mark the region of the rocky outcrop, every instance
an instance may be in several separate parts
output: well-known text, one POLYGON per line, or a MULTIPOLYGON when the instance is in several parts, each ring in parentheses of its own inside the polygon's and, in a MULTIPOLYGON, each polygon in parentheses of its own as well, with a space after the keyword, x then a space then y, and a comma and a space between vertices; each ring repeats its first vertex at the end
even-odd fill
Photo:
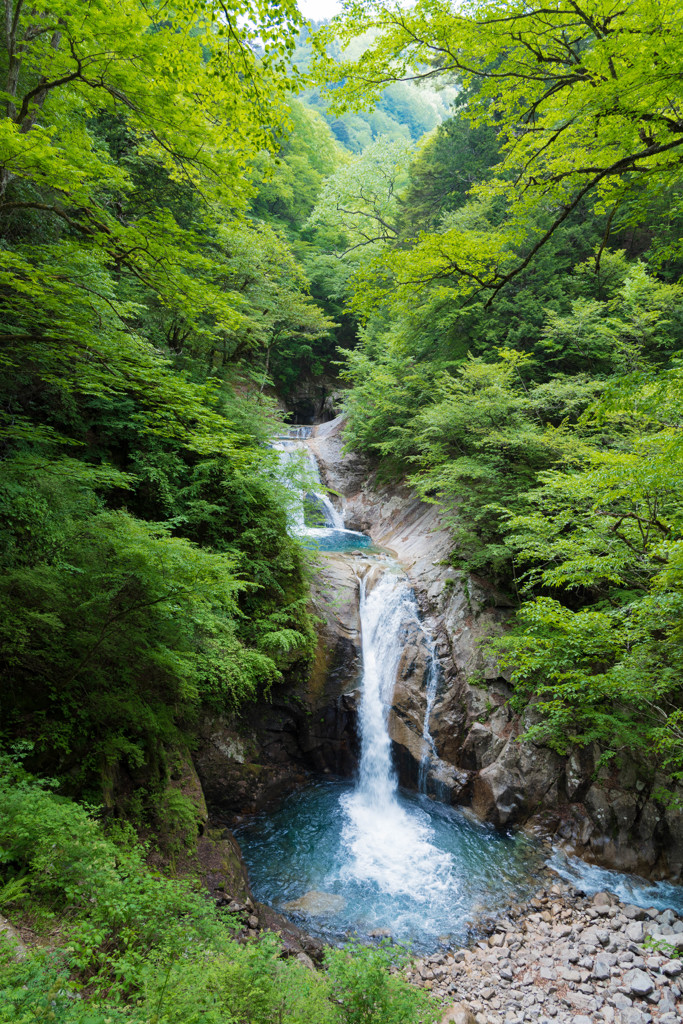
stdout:
POLYGON ((238 816, 269 808, 306 781, 310 771, 350 775, 357 765, 356 689, 361 667, 361 643, 358 607, 358 580, 353 559, 331 554, 323 559, 313 585, 313 610, 319 619, 318 644, 310 674, 306 680, 289 680, 286 687, 273 691, 271 700, 257 703, 237 718, 214 715, 200 723, 198 748, 193 755, 212 817, 230 824, 238 816))
MULTIPOLYGON (((430 731, 438 754, 427 779, 428 789, 440 798, 469 805, 481 819, 500 827, 523 824, 536 833, 556 837, 574 853, 604 865, 656 877, 680 878, 683 870, 683 789, 671 803, 657 798, 663 779, 640 777, 634 765, 600 768, 600 751, 591 747, 563 757, 543 746, 519 740, 528 725, 509 710, 510 686, 495 661, 482 652, 482 641, 503 631, 511 613, 510 602, 482 579, 465 579, 447 564, 452 542, 435 506, 423 503, 403 484, 378 485, 364 459, 344 449, 341 418, 317 427, 310 442, 325 481, 345 513, 347 526, 369 533, 375 543, 394 554, 412 583, 428 630, 435 641, 442 676, 430 719, 430 731)), ((422 736, 426 698, 426 650, 416 631, 406 642, 388 723, 401 783, 415 786, 425 745, 422 736)))
POLYGON ((302 377, 296 384, 287 396, 286 409, 290 422, 305 425, 327 421, 333 419, 339 411, 341 395, 338 379, 327 375, 320 375, 313 377, 302 377))

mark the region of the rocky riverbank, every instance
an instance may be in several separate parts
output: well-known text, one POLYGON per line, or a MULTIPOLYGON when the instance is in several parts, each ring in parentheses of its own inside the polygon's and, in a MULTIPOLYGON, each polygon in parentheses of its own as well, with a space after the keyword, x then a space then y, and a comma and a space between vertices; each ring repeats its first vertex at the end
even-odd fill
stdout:
POLYGON ((683 960, 675 957, 683 954, 683 921, 670 910, 661 911, 622 904, 613 895, 602 892, 591 897, 565 884, 554 884, 542 890, 525 906, 512 906, 496 920, 489 923, 490 934, 468 949, 437 953, 417 961, 409 973, 410 980, 442 997, 447 1007, 442 1024, 520 1024, 532 1021, 536 1024, 679 1024, 683 1017, 683 960))

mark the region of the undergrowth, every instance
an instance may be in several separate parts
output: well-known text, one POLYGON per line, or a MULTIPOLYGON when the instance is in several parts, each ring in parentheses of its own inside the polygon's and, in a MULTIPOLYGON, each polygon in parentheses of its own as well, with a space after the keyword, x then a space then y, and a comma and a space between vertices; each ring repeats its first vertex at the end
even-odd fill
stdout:
POLYGON ((388 945, 366 948, 357 943, 327 952, 324 971, 312 971, 298 961, 283 959, 279 937, 271 932, 245 945, 235 939, 235 919, 187 882, 167 878, 147 866, 144 849, 126 825, 105 829, 94 811, 56 793, 54 786, 31 776, 7 758, 0 760, 0 896, 8 918, 31 933, 34 939, 24 959, 16 961, 12 940, 0 936, 0 1023, 21 1024, 57 1021, 61 1024, 328 1024, 426 1024, 436 1019, 436 1003, 390 968, 404 964, 406 953, 388 945))

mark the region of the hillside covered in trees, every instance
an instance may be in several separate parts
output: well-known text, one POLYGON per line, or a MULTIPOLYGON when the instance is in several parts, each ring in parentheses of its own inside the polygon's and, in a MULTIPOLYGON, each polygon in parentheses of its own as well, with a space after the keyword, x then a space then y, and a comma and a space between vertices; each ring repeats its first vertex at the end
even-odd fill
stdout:
POLYGON ((429 1000, 389 972, 389 951, 329 951, 325 974, 280 959, 277 941, 238 945, 229 914, 207 902, 190 880, 170 879, 149 866, 155 843, 167 868, 198 822, 169 782, 176 752, 190 747, 201 711, 230 714, 307 676, 317 639, 308 588, 316 556, 290 531, 292 492, 272 443, 299 383, 315 379, 344 390, 347 447, 366 456, 381 480, 406 481, 425 501, 437 503, 452 534, 451 567, 496 587, 514 611, 514 625, 490 649, 513 679, 515 709, 535 708, 531 737, 562 752, 597 741, 607 762, 627 750, 669 795, 683 778, 683 250, 683 13, 672 0, 503 2, 419 0, 411 6, 348 0, 341 18, 310 33, 293 3, 49 1, 44 7, 4 0, 0 153, 0 679, 0 902, 38 938, 36 954, 17 964, 10 949, 0 953, 0 1020, 74 1022, 403 1022, 437 1019, 429 1000))

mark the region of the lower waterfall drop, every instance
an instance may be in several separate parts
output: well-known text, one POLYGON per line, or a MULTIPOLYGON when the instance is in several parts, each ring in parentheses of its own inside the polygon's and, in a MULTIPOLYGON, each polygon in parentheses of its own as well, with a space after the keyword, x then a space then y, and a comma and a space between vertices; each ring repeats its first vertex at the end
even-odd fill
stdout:
POLYGON ((398 784, 393 770, 387 718, 402 650, 402 628, 407 619, 416 617, 415 601, 406 581, 386 571, 368 594, 367 577, 361 581, 360 613, 362 630, 363 677, 360 713, 361 755, 357 788, 340 798, 347 820, 342 832, 342 842, 350 854, 341 877, 374 882, 384 892, 409 894, 420 902, 457 888, 451 854, 432 845, 433 832, 427 816, 414 809, 409 812, 398 800, 398 784))

